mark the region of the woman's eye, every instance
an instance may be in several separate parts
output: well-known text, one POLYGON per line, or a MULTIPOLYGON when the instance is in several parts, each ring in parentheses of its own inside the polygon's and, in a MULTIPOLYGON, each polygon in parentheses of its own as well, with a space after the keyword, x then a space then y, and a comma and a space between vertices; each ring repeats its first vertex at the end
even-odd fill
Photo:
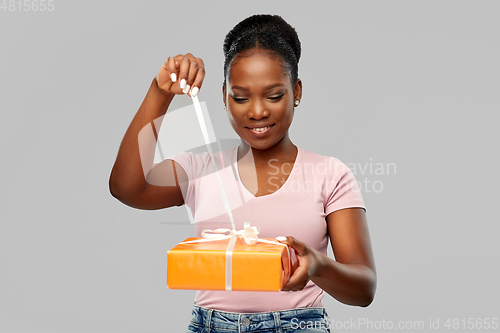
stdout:
POLYGON ((246 101, 248 99, 244 98, 241 98, 233 96, 232 95, 233 100, 238 103, 242 103, 246 101))
POLYGON ((273 101, 277 101, 281 99, 284 95, 285 94, 279 94, 281 95, 274 96, 267 98, 273 101))

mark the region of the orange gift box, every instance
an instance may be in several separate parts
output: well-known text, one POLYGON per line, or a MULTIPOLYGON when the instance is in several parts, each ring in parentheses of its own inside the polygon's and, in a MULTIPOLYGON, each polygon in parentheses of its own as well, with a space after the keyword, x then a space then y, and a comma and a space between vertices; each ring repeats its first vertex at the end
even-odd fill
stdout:
POLYGON ((232 254, 230 289, 226 289, 226 258, 230 258, 227 252, 229 239, 205 241, 202 237, 193 237, 185 240, 184 242, 203 240, 203 241, 185 244, 181 243, 169 251, 167 257, 167 286, 171 289, 220 290, 251 291, 280 291, 288 280, 291 267, 289 248, 284 244, 276 244, 276 239, 262 238, 254 245, 249 245, 237 237, 232 254), (275 244, 263 242, 261 240, 274 242, 275 244))

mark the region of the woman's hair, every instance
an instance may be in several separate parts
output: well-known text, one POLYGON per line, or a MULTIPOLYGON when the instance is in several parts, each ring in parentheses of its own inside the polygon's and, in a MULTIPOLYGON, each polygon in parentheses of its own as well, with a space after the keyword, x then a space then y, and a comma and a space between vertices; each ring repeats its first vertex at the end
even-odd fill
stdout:
POLYGON ((230 66, 235 57, 242 52, 250 49, 257 48, 265 49, 279 56, 282 60, 284 69, 290 77, 293 86, 298 78, 298 64, 301 53, 301 44, 295 29, 287 23, 284 19, 277 15, 259 14, 247 18, 240 22, 226 35, 223 45, 223 49, 225 57, 224 68, 224 84, 226 84, 226 78, 228 78, 230 66))

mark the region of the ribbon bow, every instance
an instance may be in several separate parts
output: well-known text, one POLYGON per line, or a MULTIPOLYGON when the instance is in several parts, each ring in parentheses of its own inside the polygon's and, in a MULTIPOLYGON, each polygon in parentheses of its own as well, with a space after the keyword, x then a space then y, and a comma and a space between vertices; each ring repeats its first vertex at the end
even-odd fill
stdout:
POLYGON ((244 222, 244 229, 240 230, 233 230, 225 228, 219 228, 214 230, 206 229, 202 230, 201 236, 205 239, 214 240, 228 239, 229 238, 236 237, 245 241, 245 243, 249 245, 253 245, 257 243, 258 239, 258 235, 260 232, 260 227, 250 226, 249 222, 244 222))

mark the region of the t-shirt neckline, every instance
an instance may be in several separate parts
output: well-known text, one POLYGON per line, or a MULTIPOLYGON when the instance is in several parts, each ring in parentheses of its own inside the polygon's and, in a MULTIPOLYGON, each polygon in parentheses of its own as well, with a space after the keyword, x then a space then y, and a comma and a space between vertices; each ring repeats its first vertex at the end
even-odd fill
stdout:
POLYGON ((296 166, 299 162, 302 154, 302 149, 296 145, 297 149, 297 154, 291 171, 289 175, 284 184, 276 191, 266 195, 260 196, 256 196, 247 189, 241 181, 237 163, 238 162, 237 157, 238 151, 238 147, 234 148, 233 157, 233 165, 235 169, 236 174, 238 183, 240 187, 244 191, 254 199, 263 198, 267 198, 271 196, 275 195, 282 191, 285 186, 291 182, 290 180, 294 173, 296 166))

